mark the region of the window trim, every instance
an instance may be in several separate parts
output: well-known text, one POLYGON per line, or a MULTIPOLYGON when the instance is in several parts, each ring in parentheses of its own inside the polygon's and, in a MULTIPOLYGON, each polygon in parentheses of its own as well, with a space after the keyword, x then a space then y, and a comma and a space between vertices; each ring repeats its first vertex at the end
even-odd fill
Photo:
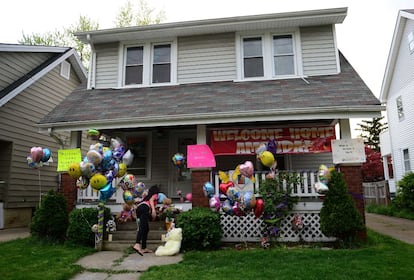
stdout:
POLYGON ((118 78, 118 88, 133 88, 146 87, 157 86, 172 85, 177 83, 177 40, 175 37, 174 39, 170 39, 159 41, 156 40, 144 42, 135 42, 121 43, 119 47, 118 78), (153 69, 152 71, 153 46, 158 45, 164 45, 168 43, 171 47, 171 54, 170 61, 171 65, 170 74, 170 82, 162 83, 152 83, 152 79, 153 69), (141 45, 143 48, 143 73, 142 84, 125 84, 127 51, 128 48, 135 47, 140 47, 141 45))
POLYGON ((411 167, 410 152, 408 148, 404 148, 406 149, 402 149, 402 158, 403 162, 404 174, 411 172, 411 167), (405 158, 405 156, 406 155, 409 157, 405 158))
POLYGON ((302 57, 300 46, 300 34, 299 29, 288 29, 288 30, 257 32, 238 32, 235 39, 236 43, 237 71, 237 81, 263 80, 278 79, 284 79, 301 77, 303 76, 302 57), (273 54, 273 36, 282 36, 291 34, 292 38, 294 61, 294 66, 295 74, 281 75, 276 76, 274 73, 273 54), (244 78, 244 69, 243 38, 251 38, 253 37, 261 37, 262 39, 264 75, 263 77, 256 77, 244 78))

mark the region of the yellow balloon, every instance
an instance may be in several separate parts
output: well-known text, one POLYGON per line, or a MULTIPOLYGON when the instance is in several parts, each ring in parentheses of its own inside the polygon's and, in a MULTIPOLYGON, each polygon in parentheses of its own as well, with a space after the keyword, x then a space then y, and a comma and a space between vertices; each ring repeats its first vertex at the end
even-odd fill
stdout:
POLYGON ((107 185, 107 180, 105 176, 99 173, 94 175, 90 178, 90 184, 93 189, 98 190, 102 189, 103 187, 107 185))
POLYGON ((73 179, 77 179, 82 175, 80 167, 80 163, 79 163, 73 162, 75 163, 71 163, 68 167, 68 173, 73 179))
POLYGON ((267 167, 271 167, 274 164, 275 160, 275 159, 272 153, 268 151, 263 151, 259 156, 260 160, 263 165, 267 167))
POLYGON ((119 163, 119 170, 116 176, 117 177, 122 177, 126 174, 127 170, 127 165, 123 163, 119 163))

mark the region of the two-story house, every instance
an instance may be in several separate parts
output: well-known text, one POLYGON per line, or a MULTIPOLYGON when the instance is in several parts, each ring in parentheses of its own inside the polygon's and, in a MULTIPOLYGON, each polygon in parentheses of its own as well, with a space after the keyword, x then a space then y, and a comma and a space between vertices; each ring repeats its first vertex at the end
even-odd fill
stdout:
POLYGON ((78 88, 39 123, 40 128, 53 132, 70 131, 74 136, 93 128, 110 137, 121 137, 134 154, 134 162, 127 170, 148 185, 157 183, 168 196, 175 197, 178 189, 184 193, 193 192, 193 203, 200 204, 195 200, 202 199, 195 194, 204 182, 212 179, 210 171, 178 169, 171 162, 171 157, 178 152, 186 155, 188 144, 208 144, 214 154, 217 165, 211 171, 232 170, 239 164, 249 160, 255 163, 255 170, 260 169, 255 152, 259 145, 273 139, 277 142, 277 161, 279 170, 317 170, 320 164, 332 165, 331 139, 351 137, 349 119, 378 117, 383 107, 338 49, 334 26, 343 22, 347 14, 347 8, 330 9, 246 16, 160 24, 83 32, 75 35, 82 41, 91 46, 92 53, 87 86, 78 88))
POLYGON ((414 113, 411 109, 414 103, 414 10, 400 10, 397 19, 384 76, 380 95, 380 99, 387 107, 388 130, 381 135, 381 152, 384 158, 391 155, 393 162, 393 168, 394 178, 390 177, 387 166, 384 169, 385 177, 389 180, 390 188, 390 192, 395 192, 397 183, 406 173, 414 171, 414 166, 413 162, 414 156, 414 144, 413 140, 414 136, 414 113))
POLYGON ((68 95, 87 79, 86 71, 74 49, 63 47, 34 46, 11 44, 0 44, 0 228, 27 227, 30 223, 34 210, 39 204, 42 195, 51 189, 56 190, 60 185, 60 176, 56 170, 57 156, 58 149, 67 148, 70 143, 68 132, 51 132, 46 135, 40 132, 36 124, 68 95), (51 153, 51 160, 38 168, 33 168, 28 165, 27 159, 32 147, 47 148, 51 153))

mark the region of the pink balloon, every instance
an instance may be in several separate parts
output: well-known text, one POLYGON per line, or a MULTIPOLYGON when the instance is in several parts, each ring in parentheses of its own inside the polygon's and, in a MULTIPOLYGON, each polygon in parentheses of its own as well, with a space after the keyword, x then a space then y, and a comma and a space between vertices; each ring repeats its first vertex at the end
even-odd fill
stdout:
POLYGON ((253 176, 254 170, 253 163, 250 161, 246 161, 245 163, 240 165, 240 173, 244 176, 248 178, 251 178, 253 176))
POLYGON ((192 193, 187 193, 185 197, 186 200, 190 202, 192 201, 192 193))
POLYGON ((40 147, 32 147, 30 153, 30 155, 33 161, 37 163, 39 163, 41 160, 43 156, 43 149, 40 147))

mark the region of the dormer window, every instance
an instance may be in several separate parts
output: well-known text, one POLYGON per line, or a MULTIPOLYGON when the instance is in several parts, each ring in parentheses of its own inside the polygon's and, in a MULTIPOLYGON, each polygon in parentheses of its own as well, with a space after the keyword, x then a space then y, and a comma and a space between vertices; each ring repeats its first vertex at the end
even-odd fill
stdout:
POLYGON ((169 84, 175 81, 176 53, 175 55, 176 49, 175 43, 146 43, 141 45, 125 46, 124 49, 123 76, 121 86, 145 86, 154 85, 169 84))
POLYGON ((296 46, 294 33, 282 34, 277 34, 265 33, 258 36, 248 36, 236 37, 239 43, 237 43, 240 47, 238 48, 241 59, 239 65, 239 75, 240 79, 262 79, 285 78, 290 76, 294 77, 298 75, 296 53, 296 46))

